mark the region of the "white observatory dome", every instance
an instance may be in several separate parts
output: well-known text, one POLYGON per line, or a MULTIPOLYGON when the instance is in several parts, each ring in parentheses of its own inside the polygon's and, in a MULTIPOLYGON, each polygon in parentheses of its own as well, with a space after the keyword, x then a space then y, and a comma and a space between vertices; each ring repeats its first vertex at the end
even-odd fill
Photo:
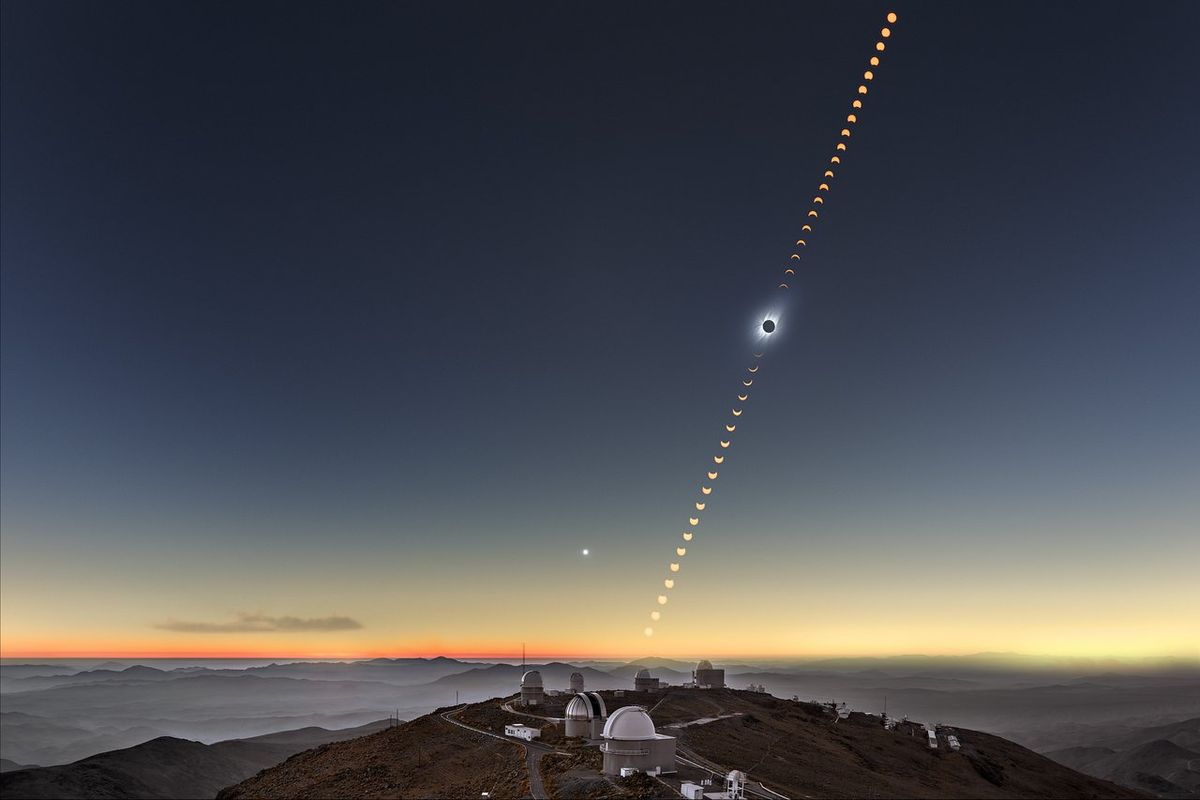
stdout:
POLYGON ((596 693, 578 693, 571 699, 566 707, 565 713, 566 719, 581 720, 590 720, 596 718, 603 719, 606 715, 606 710, 602 698, 596 693))
POLYGON ((543 687, 543 682, 539 671, 535 670, 525 672, 522 678, 521 685, 524 688, 543 687))
POLYGON ((739 770, 733 770, 727 774, 727 780, 731 782, 746 783, 747 777, 745 773, 739 770))
POLYGON ((643 668, 637 671, 635 678, 650 678, 651 676, 649 669, 643 668))
POLYGON ((607 719, 602 736, 607 739, 630 740, 651 740, 656 738, 656 733, 654 725, 650 717, 644 708, 640 706, 625 706, 618 709, 607 719))
POLYGON ((697 671, 708 670, 712 670, 713 668, 712 663, 707 660, 701 660, 697 666, 697 671))

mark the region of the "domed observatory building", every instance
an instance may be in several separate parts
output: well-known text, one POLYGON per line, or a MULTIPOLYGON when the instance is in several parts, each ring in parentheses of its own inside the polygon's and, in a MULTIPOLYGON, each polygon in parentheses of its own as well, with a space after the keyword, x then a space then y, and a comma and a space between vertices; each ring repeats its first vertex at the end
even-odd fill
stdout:
POLYGON ((583 675, 579 672, 575 672, 570 675, 569 684, 570 692, 577 694, 583 692, 585 687, 583 675))
POLYGON ((593 739, 600 738, 607 720, 606 706, 598 693, 577 693, 566 705, 564 731, 565 735, 593 739))
POLYGON ((524 705, 539 705, 543 703, 545 695, 542 677, 536 669, 525 672, 522 678, 520 690, 520 702, 524 705))
POLYGON ((697 687, 702 688, 723 688, 725 685, 725 671, 722 669, 714 669, 710 661, 706 660, 701 660, 693 673, 693 680, 697 687))
POLYGON ((609 775, 629 774, 630 770, 655 774, 676 772, 676 738, 656 733, 654 725, 647 711, 642 706, 625 706, 616 710, 608 719, 603 729, 602 736, 604 740, 600 748, 603 755, 602 771, 609 775))
POLYGON ((641 668, 635 675, 634 682, 636 691, 657 691, 660 687, 659 679, 652 677, 650 671, 645 668, 641 668))

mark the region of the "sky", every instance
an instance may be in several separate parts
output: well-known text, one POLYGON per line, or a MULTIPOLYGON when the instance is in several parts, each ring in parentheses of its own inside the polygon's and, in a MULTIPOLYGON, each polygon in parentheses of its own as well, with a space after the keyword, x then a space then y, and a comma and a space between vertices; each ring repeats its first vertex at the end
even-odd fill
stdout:
POLYGON ((1191 100, 1198 4, 554 3, 71 3, 18 0, 1 5, 0 350, 0 656, 513 655, 524 641, 531 656, 952 654, 994 650, 1072 656, 1198 656, 1200 522, 1200 108, 1191 100), (650 640, 642 632, 754 349, 750 328, 771 310, 783 311, 694 541, 650 640), (900 15, 785 306, 775 290, 887 11, 900 15))

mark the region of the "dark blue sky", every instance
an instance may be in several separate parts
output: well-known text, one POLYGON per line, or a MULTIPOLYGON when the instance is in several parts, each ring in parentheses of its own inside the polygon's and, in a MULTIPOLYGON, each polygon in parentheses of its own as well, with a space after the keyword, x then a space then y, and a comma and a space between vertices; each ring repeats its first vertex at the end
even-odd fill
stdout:
MULTIPOLYGON (((113 630, 155 622, 150 599, 189 582, 181 561, 213 571, 323 568, 336 585, 318 604, 368 618, 339 565, 385 563, 402 580, 504 562, 525 551, 545 573, 571 569, 584 545, 625 563, 643 548, 667 548, 717 434, 748 349, 745 328, 764 307, 790 249, 886 7, 881 4, 325 4, 21 3, 3 4, 2 348, 3 517, 7 626, 76 626, 78 608, 55 615, 34 598, 80 580, 46 571, 64 549, 79 553, 100 586, 152 571, 167 583, 131 586, 113 630)), ((771 547, 781 564, 869 559, 898 573, 1004 562, 978 580, 1001 596, 1026 567, 1104 552, 1095 569, 1142 563, 1130 585, 1159 586, 1181 556, 1194 556, 1200 473, 1200 244, 1200 110, 1194 86, 1197 4, 922 4, 896 8, 902 16, 799 278, 789 315, 769 356, 714 515, 711 557, 771 547)), ((260 609, 294 614, 295 597, 280 589, 221 604, 199 585, 179 615, 260 609)), ((650 592, 656 565, 631 572, 626 593, 650 592)), ((807 602, 799 591, 755 599, 756 608, 807 602)), ((1096 573, 1068 574, 1086 594, 1096 573)))

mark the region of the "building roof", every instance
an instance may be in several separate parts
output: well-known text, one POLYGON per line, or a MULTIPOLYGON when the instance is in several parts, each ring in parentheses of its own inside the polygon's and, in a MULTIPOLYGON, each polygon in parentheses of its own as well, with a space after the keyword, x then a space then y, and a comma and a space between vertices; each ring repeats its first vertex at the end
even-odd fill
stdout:
POLYGON ((697 666, 697 671, 709 670, 713 669, 712 663, 707 660, 701 660, 697 666))
POLYGON ((565 712, 566 719, 580 720, 603 719, 606 715, 606 709, 603 701, 599 694, 594 693, 577 693, 567 704, 565 712))
POLYGON ((531 670, 524 673, 521 683, 522 688, 539 688, 543 687, 543 682, 539 671, 535 670, 531 670))
POLYGON ((642 668, 637 671, 634 678, 651 678, 650 669, 642 668))
POLYGON ((624 706, 619 708, 607 719, 602 736, 607 739, 632 740, 646 740, 658 738, 652 721, 646 710, 640 706, 624 706))
POLYGON ((582 694, 576 694, 568 703, 565 709, 565 718, 572 720, 582 720, 591 719, 590 707, 584 698, 582 694))

